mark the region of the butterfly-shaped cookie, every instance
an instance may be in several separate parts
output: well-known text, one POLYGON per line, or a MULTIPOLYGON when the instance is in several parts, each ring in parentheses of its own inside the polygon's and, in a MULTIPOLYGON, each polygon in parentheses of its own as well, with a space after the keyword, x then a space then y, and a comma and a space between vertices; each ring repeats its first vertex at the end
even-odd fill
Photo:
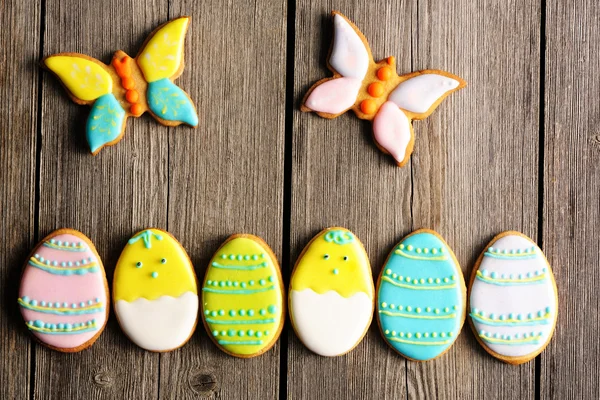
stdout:
POLYGON ((146 40, 137 56, 133 59, 120 50, 115 53, 109 66, 93 58, 77 53, 62 53, 49 56, 43 60, 43 65, 58 77, 74 102, 93 106, 86 127, 86 135, 92 154, 96 155, 103 147, 115 144, 122 138, 125 128, 127 117, 138 117, 147 111, 162 125, 175 126, 184 123, 193 127, 197 126, 198 119, 195 107, 187 94, 172 82, 182 73, 184 66, 183 56, 185 35, 190 21, 190 17, 182 17, 168 22, 158 27, 146 40))
POLYGON ((340 13, 334 11, 334 38, 328 61, 328 67, 334 73, 334 77, 322 79, 313 85, 305 96, 301 107, 301 111, 313 111, 325 118, 335 118, 350 109, 361 119, 373 120, 373 135, 378 148, 382 151, 393 156, 398 166, 402 167, 407 163, 413 150, 414 138, 412 120, 419 120, 428 117, 444 98, 451 93, 466 86, 466 82, 460 78, 447 72, 436 70, 425 70, 399 76, 396 71, 395 57, 390 57, 378 62, 374 61, 366 39, 356 26, 340 13))

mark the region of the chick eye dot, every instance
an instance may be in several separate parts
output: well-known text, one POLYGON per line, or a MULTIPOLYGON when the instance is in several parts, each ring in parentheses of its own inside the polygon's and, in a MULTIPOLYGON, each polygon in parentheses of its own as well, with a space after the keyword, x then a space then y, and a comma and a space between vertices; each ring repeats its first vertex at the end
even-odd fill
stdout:
POLYGON ((161 264, 166 264, 167 263, 167 259, 165 258, 163 258, 160 260, 161 264))
POLYGON ((344 256, 343 259, 344 261, 348 261, 348 256, 344 256))
POLYGON ((330 256, 328 255, 330 254, 325 254, 324 257, 325 260, 328 260, 330 256))
POLYGON ((136 268, 141 268, 143 265, 144 264, 140 261, 139 261, 135 264, 136 268))

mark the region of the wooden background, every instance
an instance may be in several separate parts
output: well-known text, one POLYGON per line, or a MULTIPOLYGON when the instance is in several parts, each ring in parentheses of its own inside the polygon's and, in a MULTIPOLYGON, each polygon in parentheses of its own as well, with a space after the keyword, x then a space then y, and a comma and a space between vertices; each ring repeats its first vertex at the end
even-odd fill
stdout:
POLYGON ((223 1, 111 0, 84 3, 75 0, 0 0, 0 214, 0 399, 116 398, 316 399, 419 398, 530 399, 600 398, 599 282, 600 240, 600 3, 596 0, 432 0, 364 1, 342 0, 227 0, 223 1), (33 343, 22 321, 16 303, 19 275, 26 256, 36 241, 55 229, 68 226, 82 231, 95 242, 110 278, 125 241, 136 231, 152 225, 169 230, 185 245, 201 278, 214 250, 231 233, 246 232, 262 236, 279 256, 286 284, 298 254, 314 234, 331 224, 351 228, 367 247, 375 277, 392 246, 415 228, 428 227, 441 232, 455 252, 467 277, 482 247, 498 232, 514 228, 537 240, 553 267, 559 290, 559 318, 555 336, 542 356, 522 366, 505 365, 488 356, 466 327, 451 350, 441 358, 425 363, 408 362, 386 346, 374 323, 361 345, 344 357, 322 358, 307 351, 287 325, 278 344, 265 355, 247 361, 222 354, 209 340, 201 325, 185 347, 169 354, 153 354, 137 348, 123 335, 113 315, 96 345, 80 354, 60 354, 33 343), (55 78, 39 69, 39 59, 48 54, 71 51, 88 54, 108 63, 117 48, 134 56, 147 34, 159 24, 181 15, 193 16, 186 42, 186 69, 177 82, 195 100, 201 118, 198 129, 161 127, 150 118, 130 119, 124 140, 93 158, 88 152, 83 129, 89 109, 72 104, 55 78), (416 141, 411 163, 401 169, 376 149, 371 138, 371 125, 349 114, 330 121, 298 111, 299 103, 312 82, 330 75, 325 66, 332 33, 330 10, 343 11, 366 34, 376 60, 395 54, 400 74, 427 68, 445 69, 466 79, 469 87, 450 96, 428 120, 415 123, 416 141))

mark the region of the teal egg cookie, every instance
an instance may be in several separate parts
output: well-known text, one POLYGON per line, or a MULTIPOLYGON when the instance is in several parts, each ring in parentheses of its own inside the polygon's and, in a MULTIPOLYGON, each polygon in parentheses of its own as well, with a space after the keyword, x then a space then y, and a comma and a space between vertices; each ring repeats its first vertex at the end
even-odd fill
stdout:
POLYGON ((403 239, 392 251, 382 269, 377 286, 377 315, 380 329, 387 343, 395 350, 409 359, 424 361, 438 357, 450 348, 459 334, 465 319, 466 305, 466 288, 460 267, 452 251, 440 235, 430 230, 422 229, 412 233, 403 239))

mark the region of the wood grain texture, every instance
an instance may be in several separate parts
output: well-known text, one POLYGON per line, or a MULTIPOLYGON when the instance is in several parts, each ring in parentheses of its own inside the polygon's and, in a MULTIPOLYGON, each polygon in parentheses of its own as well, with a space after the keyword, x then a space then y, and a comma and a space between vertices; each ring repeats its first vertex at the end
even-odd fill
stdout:
MULTIPOLYGON (((187 249, 194 263, 198 279, 202 283, 210 259, 223 241, 233 233, 248 233, 257 235, 266 241, 281 261, 283 202, 283 186, 286 42, 286 3, 274 1, 186 1, 170 4, 170 16, 192 15, 192 22, 186 47, 186 62, 190 71, 178 80, 196 102, 200 117, 198 129, 192 133, 171 128, 169 135, 169 229, 187 249)), ((161 355, 160 380, 160 397, 178 399, 204 397, 224 399, 255 398, 276 399, 279 391, 280 342, 260 357, 241 359, 229 356, 219 350, 208 337, 200 321, 189 344, 176 352, 161 355)))
MULTIPOLYGON (((328 226, 342 226, 352 230, 363 243, 369 256, 374 276, 378 274, 382 264, 391 249, 411 228, 411 167, 398 168, 390 157, 378 151, 371 137, 372 124, 357 119, 351 112, 332 120, 324 119, 312 113, 300 113, 299 105, 306 92, 317 80, 332 76, 326 65, 333 32, 331 12, 334 8, 343 13, 358 26, 369 41, 372 52, 376 60, 392 55, 397 57, 398 71, 411 72, 411 32, 416 10, 412 2, 361 2, 297 1, 296 24, 294 86, 294 110, 291 228, 291 265, 287 266, 289 273, 302 250, 314 235, 328 226)), ((327 358, 316 355, 305 348, 290 329, 289 334, 287 395, 292 399, 345 399, 385 397, 392 399, 406 398, 406 362, 385 344, 380 335, 377 324, 374 319, 369 331, 361 343, 349 353, 341 357, 327 358)))
MULTIPOLYGON (((40 193, 40 238, 57 228, 70 227, 81 231, 94 242, 104 263, 110 285, 117 259, 128 238, 144 227, 166 228, 167 218, 168 172, 168 128, 159 125, 147 115, 139 119, 129 118, 123 140, 112 147, 105 148, 95 157, 90 155, 85 138, 85 124, 90 108, 72 103, 55 77, 45 72, 42 99, 42 127, 40 193)), ((35 398, 53 398, 59 394, 64 398, 158 398, 159 355, 137 348, 119 329, 111 306, 111 316, 104 332, 92 347, 80 353, 65 355, 48 350, 40 346, 36 346, 35 398)), ((113 52, 120 49, 134 57, 148 33, 168 19, 168 2, 111 1, 83 8, 78 1, 50 1, 46 2, 46 31, 44 45, 44 55, 70 51, 83 53, 109 64, 113 52)))
POLYGON ((0 271, 0 399, 27 399, 30 391, 30 370, 33 344, 17 308, 18 287, 23 263, 34 241, 36 147, 37 137, 39 72, 37 64, 40 42, 40 22, 41 4, 37 2, 4 1, 0 3, 0 56, 0 126, 1 145, 0 150, 0 208, 1 212, 0 271), (29 24, 22 24, 22 16, 29 11, 29 24))
MULTIPOLYGON (((457 0, 442 2, 418 2, 418 17, 413 36, 413 69, 436 68, 457 74, 468 82, 467 88, 450 96, 428 119, 415 125, 417 140, 412 160, 413 170, 413 203, 414 228, 431 228, 440 233, 454 249, 467 281, 478 255, 493 236, 505 230, 517 230, 536 240, 538 227, 538 203, 540 40, 540 6, 538 1, 490 1, 472 2, 457 0)), ((430 362, 408 364, 408 398, 506 398, 533 399, 535 392, 535 363, 531 362, 517 367, 504 364, 491 357, 478 345, 466 321, 461 334, 448 354, 430 362)))
POLYGON ((598 76, 600 72, 600 4, 596 1, 548 1, 546 11, 545 131, 543 248, 555 273, 559 294, 558 321, 554 337, 541 357, 541 371, 540 392, 542 399, 600 399, 599 371, 597 360, 600 355, 598 340, 599 316, 595 311, 600 304, 598 293, 600 257, 600 129, 600 82, 598 76))

